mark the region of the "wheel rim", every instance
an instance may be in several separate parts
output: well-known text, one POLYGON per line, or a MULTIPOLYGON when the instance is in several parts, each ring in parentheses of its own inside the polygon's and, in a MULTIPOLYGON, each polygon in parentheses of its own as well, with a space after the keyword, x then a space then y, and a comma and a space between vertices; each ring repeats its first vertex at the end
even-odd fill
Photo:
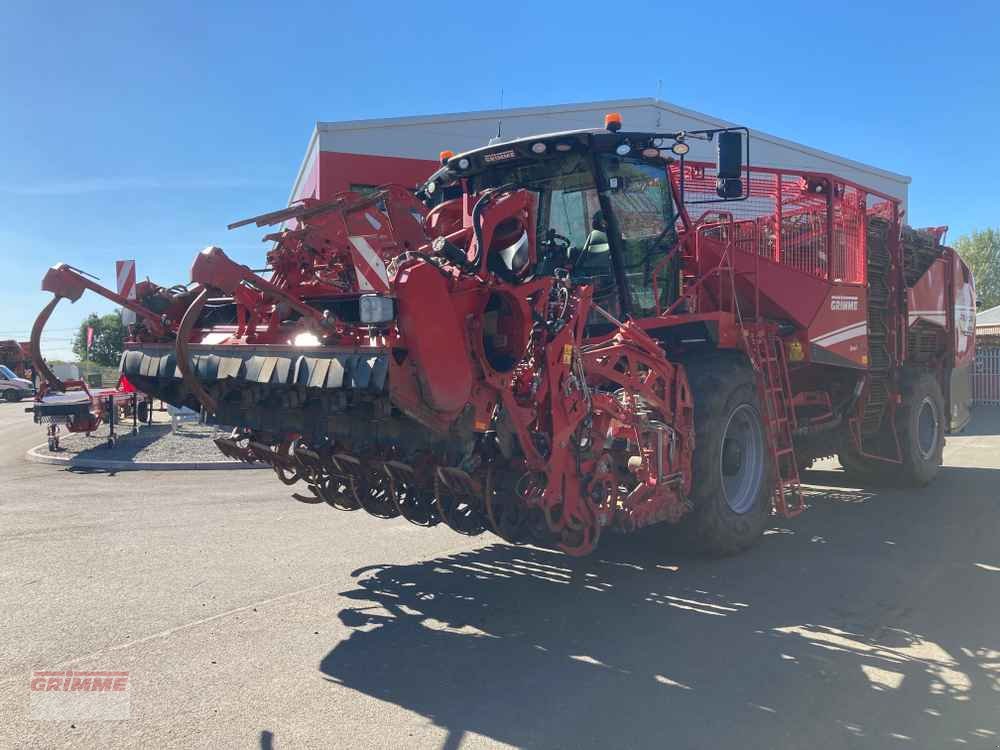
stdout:
POLYGON ((918 447, 923 460, 931 459, 937 445, 939 429, 939 420, 936 407, 931 397, 925 397, 920 405, 917 425, 918 447))
POLYGON ((757 498, 764 473, 764 437, 759 414, 750 404, 743 404, 731 413, 723 434, 720 468, 723 489, 727 504, 734 513, 744 514, 752 509, 757 498))

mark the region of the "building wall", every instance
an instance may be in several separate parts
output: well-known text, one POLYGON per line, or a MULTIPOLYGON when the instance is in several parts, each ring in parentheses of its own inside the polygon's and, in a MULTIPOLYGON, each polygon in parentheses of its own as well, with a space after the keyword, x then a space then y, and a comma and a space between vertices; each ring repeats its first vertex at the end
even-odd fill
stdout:
MULTIPOLYGON (((725 121, 652 99, 639 99, 529 108, 349 122, 318 122, 292 197, 307 195, 319 185, 324 194, 335 186, 348 186, 351 182, 369 184, 380 182, 383 174, 393 182, 414 183, 426 177, 435 166, 439 152, 448 149, 457 153, 482 146, 497 134, 498 119, 502 122, 502 138, 514 138, 536 134, 602 126, 604 114, 611 110, 621 112, 625 130, 654 131, 692 130, 733 125, 725 121), (404 158, 402 170, 390 165, 383 171, 374 160, 350 160, 349 156, 373 155, 404 158), (311 158, 319 163, 319 183, 311 182, 311 158), (314 152, 336 156, 316 159, 314 152), (381 177, 363 177, 367 169, 381 177), (390 176, 394 169, 403 177, 390 176)), ((909 178, 751 129, 750 161, 752 165, 829 172, 869 188, 901 199, 905 208, 909 178)), ((691 140, 690 159, 714 162, 714 144, 691 140)))
POLYGON ((432 160, 324 151, 320 155, 320 189, 322 195, 327 196, 346 190, 367 190, 383 184, 392 183, 413 186, 423 182, 439 165, 436 160, 432 160))

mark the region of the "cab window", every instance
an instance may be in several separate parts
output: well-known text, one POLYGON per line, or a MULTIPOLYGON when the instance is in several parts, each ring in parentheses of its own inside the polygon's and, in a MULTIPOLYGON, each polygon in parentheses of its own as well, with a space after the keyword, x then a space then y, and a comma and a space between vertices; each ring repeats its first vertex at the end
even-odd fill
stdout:
POLYGON ((666 258, 677 242, 675 213, 669 184, 664 166, 633 159, 604 154, 602 162, 609 189, 609 201, 615 214, 621 236, 626 278, 628 282, 633 312, 638 317, 649 317, 668 307, 675 295, 676 263, 665 264, 666 258))
MULTIPOLYGON (((563 236, 569 241, 568 258, 572 281, 577 284, 591 284, 594 289, 593 301, 615 316, 620 315, 620 303, 612 265, 605 224, 596 189, 591 187, 586 189, 551 191, 547 218, 547 226, 540 228, 542 233, 550 229, 563 236)), ((595 313, 597 322, 604 320, 595 313)))
POLYGON ((587 238, 586 192, 594 191, 554 189, 551 193, 549 212, 549 220, 547 229, 551 229, 569 239, 572 246, 581 247, 587 238))

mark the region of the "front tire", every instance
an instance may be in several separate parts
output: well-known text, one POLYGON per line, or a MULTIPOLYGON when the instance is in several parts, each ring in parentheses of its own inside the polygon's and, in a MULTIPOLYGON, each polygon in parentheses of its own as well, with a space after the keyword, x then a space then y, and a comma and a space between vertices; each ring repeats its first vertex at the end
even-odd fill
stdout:
POLYGON ((20 401, 22 397, 21 393, 18 391, 13 389, 9 389, 4 392, 4 397, 6 401, 11 403, 20 401))
POLYGON ((774 473, 763 416, 753 372, 745 358, 727 353, 718 353, 692 360, 685 365, 694 399, 695 449, 693 458, 692 525, 700 546, 708 553, 719 556, 733 555, 750 547, 762 536, 770 516, 774 483, 774 473))

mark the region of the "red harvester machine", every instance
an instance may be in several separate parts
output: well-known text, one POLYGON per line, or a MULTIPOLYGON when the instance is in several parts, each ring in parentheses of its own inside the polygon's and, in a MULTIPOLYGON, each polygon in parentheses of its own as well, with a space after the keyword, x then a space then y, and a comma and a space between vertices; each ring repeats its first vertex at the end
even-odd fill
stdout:
POLYGON ((739 551, 760 537, 772 512, 793 516, 804 508, 798 472, 817 458, 835 455, 857 477, 926 484, 938 471, 946 432, 968 419, 968 376, 973 354, 974 291, 968 268, 942 241, 943 229, 916 231, 902 226, 898 200, 829 174, 750 168, 746 129, 669 133, 624 132, 619 118, 610 115, 605 129, 564 132, 503 142, 457 155, 442 153, 442 165, 416 193, 390 185, 369 196, 346 192, 329 201, 309 200, 249 221, 276 226, 266 276, 234 263, 216 246, 202 251, 192 265, 191 286, 174 291, 166 319, 140 330, 122 358, 122 371, 137 388, 170 403, 204 409, 234 433, 217 443, 225 455, 271 464, 281 482, 309 488, 296 499, 430 526, 442 521, 465 535, 489 530, 509 541, 554 544, 571 554, 588 554, 605 529, 624 531, 684 518, 707 549, 722 555, 739 551), (717 143, 717 164, 692 163, 684 158, 694 138, 717 143))

